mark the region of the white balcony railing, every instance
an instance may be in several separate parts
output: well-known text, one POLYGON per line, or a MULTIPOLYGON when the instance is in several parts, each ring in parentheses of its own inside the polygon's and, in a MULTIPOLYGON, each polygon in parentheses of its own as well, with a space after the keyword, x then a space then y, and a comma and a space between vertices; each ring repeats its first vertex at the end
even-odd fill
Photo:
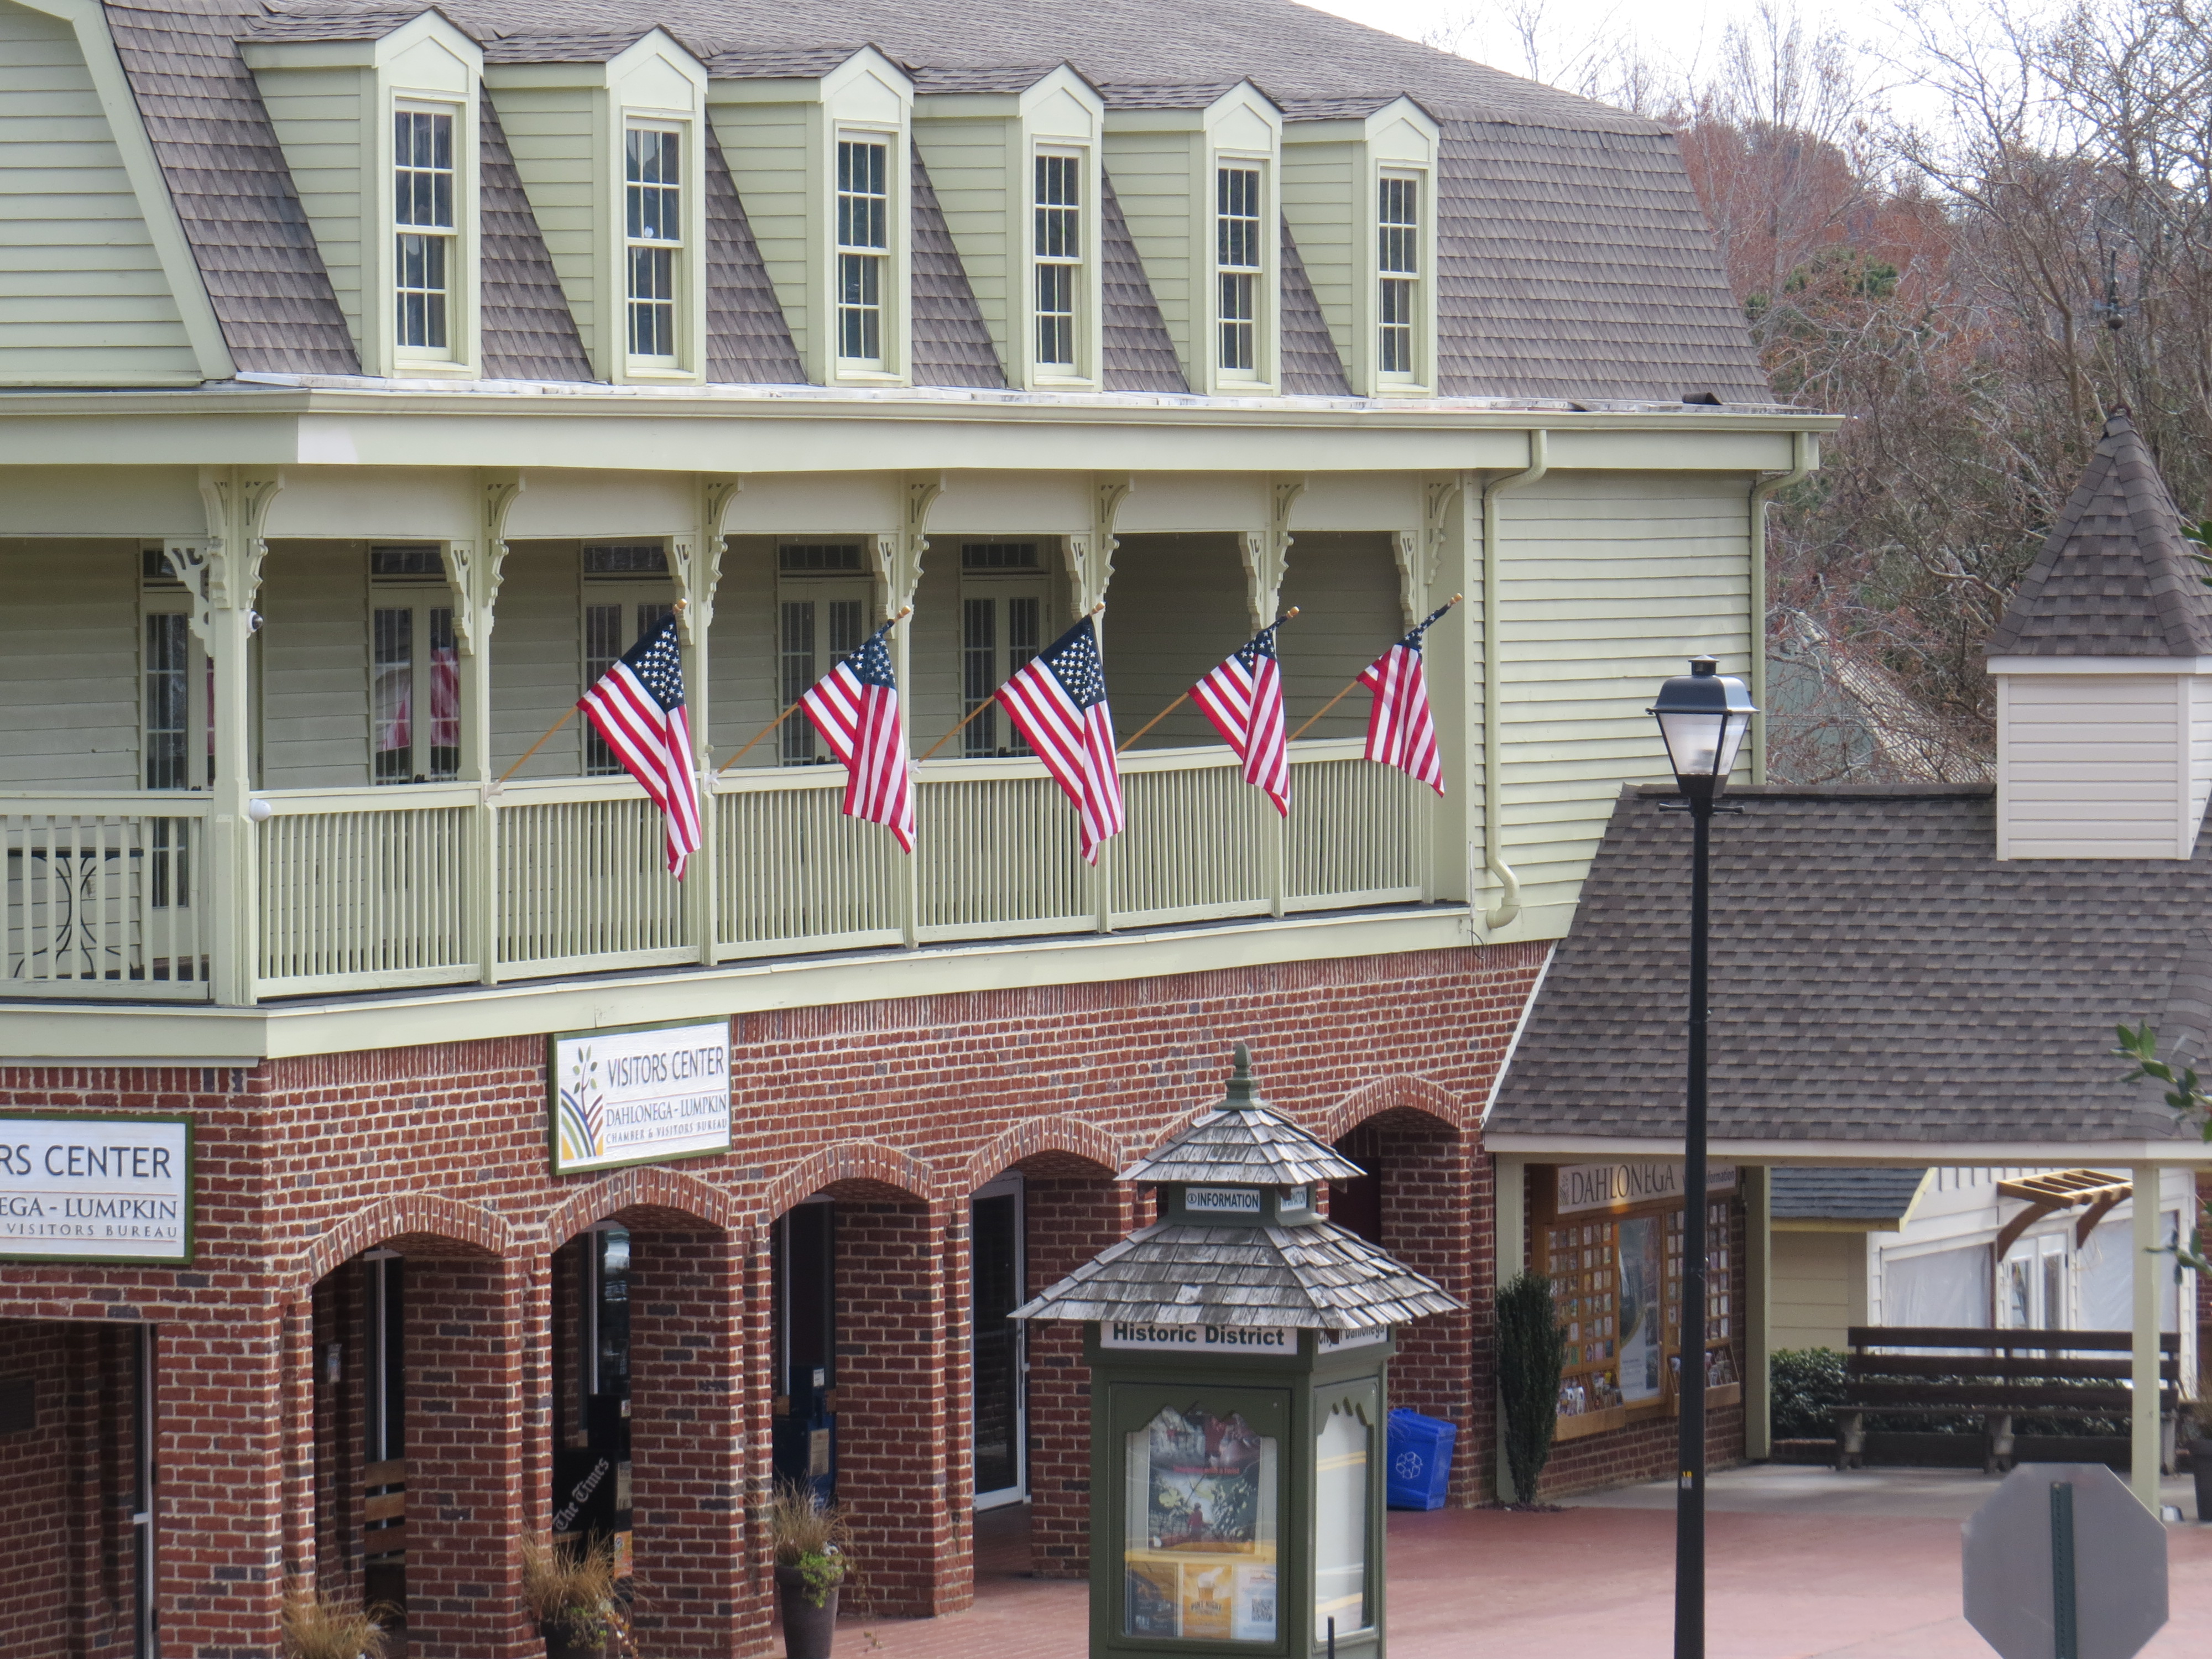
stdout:
MULTIPOLYGON (((254 994, 262 998, 562 975, 948 939, 1015 937, 1412 901, 1429 893, 1431 795, 1401 775, 1363 761, 1356 740, 1301 744, 1293 752, 1293 815, 1283 823, 1222 748, 1135 752, 1122 760, 1128 827, 1094 870, 1078 856, 1073 812, 1037 762, 1007 759, 932 762, 918 777, 918 852, 909 861, 884 831, 842 817, 842 769, 771 769, 724 775, 704 806, 714 900, 665 876, 660 819, 628 778, 532 781, 485 793, 472 784, 264 793, 272 816, 253 833, 254 994)), ((210 910, 224 876, 204 854, 206 797, 151 793, 107 797, 11 796, 0 799, 7 860, 6 969, 0 996, 209 997, 210 910)))

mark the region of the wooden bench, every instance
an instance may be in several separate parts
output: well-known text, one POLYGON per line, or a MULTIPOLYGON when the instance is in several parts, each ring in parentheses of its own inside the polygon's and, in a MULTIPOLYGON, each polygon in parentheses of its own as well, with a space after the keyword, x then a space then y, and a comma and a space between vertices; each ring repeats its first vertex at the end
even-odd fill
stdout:
MULTIPOLYGON (((1835 1407, 1838 1469, 1864 1468, 1868 1447, 1867 1417, 1978 1418, 1981 1424, 1984 1473, 2001 1474, 2012 1468, 2025 1438, 2041 1461, 2127 1462, 2130 1439, 2114 1435, 2017 1436, 2014 1425, 2017 1417, 2131 1419, 2135 1401, 2130 1389, 2132 1337, 2130 1332, 1906 1327, 1849 1328, 1844 1401, 1835 1407)), ((2160 1336, 2161 1468, 2172 1468, 2179 1353, 2178 1335, 2160 1336)))

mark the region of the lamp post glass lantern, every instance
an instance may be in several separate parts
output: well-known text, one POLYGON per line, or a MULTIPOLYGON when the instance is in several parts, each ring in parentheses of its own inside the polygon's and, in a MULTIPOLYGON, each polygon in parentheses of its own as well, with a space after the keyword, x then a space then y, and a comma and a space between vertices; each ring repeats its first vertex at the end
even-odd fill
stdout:
POLYGON ((1705 1361, 1709 1311, 1705 1195, 1707 1168, 1707 1030, 1709 831, 1717 797, 1727 782, 1756 710, 1742 680, 1718 674, 1714 659, 1693 659, 1690 674, 1668 679, 1652 708, 1692 821, 1692 838, 1680 1328, 1674 1659, 1705 1659, 1705 1361))

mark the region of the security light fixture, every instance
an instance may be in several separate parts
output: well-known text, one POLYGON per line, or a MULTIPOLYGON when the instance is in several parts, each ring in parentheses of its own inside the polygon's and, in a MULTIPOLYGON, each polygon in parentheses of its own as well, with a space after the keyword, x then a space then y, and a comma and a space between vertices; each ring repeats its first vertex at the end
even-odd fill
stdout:
POLYGON ((1656 718, 1680 789, 1690 800, 1710 802, 1726 783, 1756 710, 1742 679, 1718 674, 1714 659, 1692 659, 1690 675, 1668 678, 1649 712, 1656 718))

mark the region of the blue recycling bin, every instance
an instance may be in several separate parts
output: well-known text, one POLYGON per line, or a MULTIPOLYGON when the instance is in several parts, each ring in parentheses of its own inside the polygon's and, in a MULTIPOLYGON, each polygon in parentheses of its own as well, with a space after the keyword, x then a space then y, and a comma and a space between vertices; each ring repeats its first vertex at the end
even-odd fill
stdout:
POLYGON ((1388 1413, 1386 1492, 1389 1508, 1429 1510, 1443 1507, 1457 1431, 1457 1425, 1398 1407, 1388 1413))

